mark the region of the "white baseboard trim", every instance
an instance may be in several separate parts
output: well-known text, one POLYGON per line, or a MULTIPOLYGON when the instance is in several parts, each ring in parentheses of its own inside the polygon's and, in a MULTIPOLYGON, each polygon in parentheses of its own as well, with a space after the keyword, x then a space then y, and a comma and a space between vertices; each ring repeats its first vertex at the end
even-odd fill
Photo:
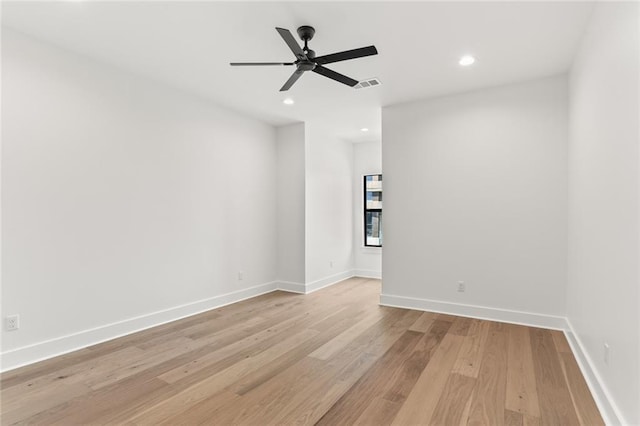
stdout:
POLYGON ((308 294, 329 286, 336 284, 346 279, 350 278, 354 276, 353 270, 347 270, 309 283, 306 283, 305 288, 305 294, 308 294))
POLYGON ((551 329, 564 330, 566 327, 566 322, 564 317, 487 307, 415 298, 384 294, 380 295, 380 305, 426 311, 487 320, 545 328, 551 329))
POLYGON ((277 281, 276 284, 277 289, 283 291, 295 293, 305 294, 306 287, 304 283, 291 282, 285 281, 277 281))
POLYGON ((4 352, 0 354, 0 371, 6 371, 47 359, 130 334, 173 321, 217 308, 274 291, 278 288, 278 283, 273 282, 263 284, 213 297, 117 322, 22 347, 4 352))
POLYGON ((358 277, 367 278, 380 279, 382 278, 381 271, 371 270, 359 269, 355 269, 353 273, 354 273, 354 276, 358 277))
POLYGON ((627 422, 612 398, 610 393, 602 380, 589 355, 568 318, 566 319, 567 327, 565 331, 565 335, 588 386, 602 416, 607 425, 630 425, 631 423, 627 422))

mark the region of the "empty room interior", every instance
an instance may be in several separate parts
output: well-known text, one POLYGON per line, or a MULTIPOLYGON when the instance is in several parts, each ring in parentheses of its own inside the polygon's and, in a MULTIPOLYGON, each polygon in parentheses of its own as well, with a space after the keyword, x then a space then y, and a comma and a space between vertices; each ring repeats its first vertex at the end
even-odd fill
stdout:
POLYGON ((3 1, 1 5, 1 424, 220 425, 640 425, 640 2, 566 2, 326 2, 74 1, 3 1))

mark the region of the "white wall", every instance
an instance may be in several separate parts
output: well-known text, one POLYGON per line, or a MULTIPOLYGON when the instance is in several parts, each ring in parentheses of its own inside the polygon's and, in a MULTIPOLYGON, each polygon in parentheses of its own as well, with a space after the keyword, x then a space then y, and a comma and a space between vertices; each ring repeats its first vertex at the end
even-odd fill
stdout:
POLYGON ((305 179, 306 277, 307 291, 312 290, 318 287, 352 275, 353 265, 353 199, 352 190, 353 168, 353 151, 352 144, 336 138, 326 131, 327 126, 320 121, 306 122, 305 130, 306 179, 305 179))
MULTIPOLYGON (((2 333, 2 352, 8 351, 163 310, 271 282, 276 279, 276 149, 274 128, 181 93, 2 29, 2 133, 3 145, 2 168, 2 312, 21 315, 21 329, 2 333), (238 281, 238 271, 244 271, 244 281, 238 281)), ((11 364, 30 361, 14 354, 11 364)), ((33 356, 52 355, 36 351, 28 352, 33 356)), ((50 350, 64 350, 63 345, 50 350)))
MULTIPOLYGON (((417 307, 438 308, 464 314, 471 311, 453 303, 531 313, 525 320, 560 326, 565 310, 567 231, 567 84, 565 75, 529 82, 382 108, 383 141, 382 145, 385 200, 385 243, 383 261, 383 303, 405 302, 417 307), (466 293, 456 292, 457 281, 466 282, 466 293), (413 299, 444 302, 435 304, 413 299)), ((502 319, 515 319, 513 312, 502 312, 502 319)), ((495 309, 474 312, 496 314, 495 309)))
POLYGON ((305 278, 305 123, 300 123, 286 126, 278 127, 276 132, 277 142, 277 182, 278 258, 277 278, 284 286, 293 284, 292 290, 304 291, 305 278))
POLYGON ((620 421, 625 424, 640 424, 640 375, 639 232, 639 138, 639 49, 639 8, 637 3, 612 3, 597 4, 570 74, 569 207, 569 242, 567 308, 568 319, 590 363, 614 406, 620 421), (612 347, 609 365, 604 362, 604 342, 612 347))
POLYGON ((381 278, 382 248, 370 247, 364 247, 363 186, 363 175, 380 174, 382 171, 382 155, 380 142, 365 142, 363 143, 354 143, 353 148, 354 173, 353 186, 353 233, 354 239, 353 243, 354 253, 354 271, 355 275, 368 277, 381 278))

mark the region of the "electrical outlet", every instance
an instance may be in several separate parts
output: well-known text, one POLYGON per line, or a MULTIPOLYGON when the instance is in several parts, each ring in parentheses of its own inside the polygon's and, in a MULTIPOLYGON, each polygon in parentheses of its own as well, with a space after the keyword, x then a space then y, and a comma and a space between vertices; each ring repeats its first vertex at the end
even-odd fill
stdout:
POLYGON ((333 261, 329 261, 329 264, 330 268, 333 268, 334 262, 333 261))
POLYGON ((5 319, 5 326, 7 331, 11 331, 16 330, 19 328, 19 315, 10 315, 12 316, 7 316, 5 319))
POLYGON ((238 274, 238 280, 241 281, 242 281, 244 277, 244 273, 243 271, 239 271, 238 274))
POLYGON ((604 350, 603 354, 604 362, 607 366, 608 365, 610 364, 610 346, 608 343, 604 343, 604 350))
POLYGON ((458 281, 458 285, 457 290, 459 292, 465 292, 466 288, 464 281, 458 281))

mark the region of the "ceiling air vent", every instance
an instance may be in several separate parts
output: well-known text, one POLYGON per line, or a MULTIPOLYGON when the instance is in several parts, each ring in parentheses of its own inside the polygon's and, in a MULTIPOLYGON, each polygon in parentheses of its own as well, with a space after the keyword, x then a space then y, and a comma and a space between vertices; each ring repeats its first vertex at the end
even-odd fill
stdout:
POLYGON ((355 89, 368 88, 377 86, 381 85, 381 83, 379 79, 374 77, 375 78, 372 78, 360 81, 357 85, 354 86, 355 89))

